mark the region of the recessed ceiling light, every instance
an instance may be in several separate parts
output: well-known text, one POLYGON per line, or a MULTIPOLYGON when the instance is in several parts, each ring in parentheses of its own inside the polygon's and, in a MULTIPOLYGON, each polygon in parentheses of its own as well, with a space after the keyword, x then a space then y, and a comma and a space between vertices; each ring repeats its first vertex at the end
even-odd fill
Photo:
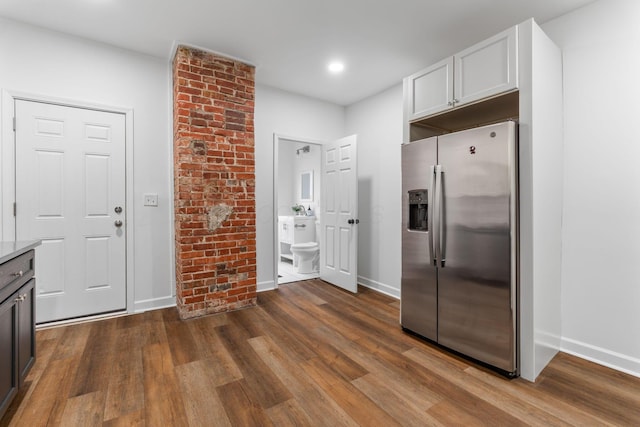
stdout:
POLYGON ((344 70, 345 66, 342 62, 334 61, 335 62, 331 62, 328 66, 328 70, 332 73, 335 74, 340 73, 344 70))

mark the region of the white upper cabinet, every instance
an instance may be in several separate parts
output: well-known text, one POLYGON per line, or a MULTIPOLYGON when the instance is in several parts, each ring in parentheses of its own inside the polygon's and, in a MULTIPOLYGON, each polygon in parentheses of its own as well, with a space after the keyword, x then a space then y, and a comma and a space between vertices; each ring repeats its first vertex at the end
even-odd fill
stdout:
POLYGON ((454 56, 455 83, 454 102, 456 106, 472 102, 518 88, 517 75, 517 27, 513 27, 469 48, 454 56))
POLYGON ((405 91, 405 121, 412 121, 436 114, 446 110, 518 88, 517 55, 517 26, 509 29, 404 79, 405 91))
POLYGON ((406 78, 405 85, 408 90, 405 96, 406 108, 408 115, 406 119, 410 121, 439 112, 451 107, 454 94, 453 78, 454 62, 453 57, 450 57, 406 78))

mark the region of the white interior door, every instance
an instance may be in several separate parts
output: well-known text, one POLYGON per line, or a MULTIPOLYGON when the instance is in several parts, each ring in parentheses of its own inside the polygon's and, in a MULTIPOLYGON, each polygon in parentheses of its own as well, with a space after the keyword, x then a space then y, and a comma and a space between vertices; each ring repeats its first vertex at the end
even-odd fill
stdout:
POLYGON ((320 224, 321 228, 320 251, 320 275, 321 279, 355 293, 357 289, 357 245, 358 241, 357 188, 357 151, 356 136, 352 135, 330 143, 323 145, 322 158, 321 209, 320 224))
POLYGON ((42 245, 36 249, 36 267, 37 323, 126 309, 125 206, 125 114, 120 114, 16 99, 16 240, 42 239, 42 245))

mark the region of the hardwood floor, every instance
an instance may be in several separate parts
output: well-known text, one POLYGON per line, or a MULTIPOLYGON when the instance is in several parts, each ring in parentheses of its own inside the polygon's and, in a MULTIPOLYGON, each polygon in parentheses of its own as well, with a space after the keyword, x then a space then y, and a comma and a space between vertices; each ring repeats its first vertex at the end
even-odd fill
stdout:
POLYGON ((356 296, 317 280, 282 285, 279 290, 259 294, 259 307, 181 322, 174 308, 94 322, 37 331, 38 358, 24 389, 11 406, 0 425, 33 426, 387 426, 462 425, 514 426, 519 425, 640 426, 640 379, 560 353, 533 384, 520 379, 509 381, 402 332, 398 324, 399 302, 362 287, 356 296))

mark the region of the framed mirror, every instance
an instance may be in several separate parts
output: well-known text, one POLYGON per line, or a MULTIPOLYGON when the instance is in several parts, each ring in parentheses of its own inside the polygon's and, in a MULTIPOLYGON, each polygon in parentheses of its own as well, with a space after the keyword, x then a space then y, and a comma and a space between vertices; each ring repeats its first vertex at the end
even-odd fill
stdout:
POLYGON ((301 172, 300 177, 300 202, 313 202, 313 170, 301 172))

